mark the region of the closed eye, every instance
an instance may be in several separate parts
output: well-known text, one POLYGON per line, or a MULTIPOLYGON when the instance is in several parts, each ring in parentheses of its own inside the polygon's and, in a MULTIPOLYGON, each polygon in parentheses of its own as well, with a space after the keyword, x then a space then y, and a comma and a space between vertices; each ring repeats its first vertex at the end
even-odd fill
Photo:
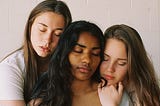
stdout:
POLYGON ((127 63, 128 62, 118 62, 118 65, 125 66, 127 63))
POLYGON ((103 58, 103 61, 108 61, 110 59, 107 59, 103 58))
POLYGON ((103 61, 108 61, 109 59, 109 57, 108 56, 104 56, 103 61))
POLYGON ((39 32, 45 32, 47 30, 42 29, 38 29, 41 31, 39 32))
POLYGON ((77 53, 82 53, 82 51, 72 50, 77 53))
POLYGON ((61 37, 59 36, 62 34, 55 34, 54 32, 53 36, 61 37))
POLYGON ((46 30, 46 25, 45 25, 41 23, 39 23, 38 26, 39 31, 41 32, 45 32, 46 30))
POLYGON ((58 37, 60 37, 60 36, 62 33, 62 29, 59 29, 55 30, 53 34, 58 37))
POLYGON ((95 50, 94 52, 93 50, 91 54, 95 56, 100 56, 100 50, 95 50))
POLYGON ((92 55, 96 56, 100 56, 99 52, 98 54, 96 53, 92 53, 92 55))

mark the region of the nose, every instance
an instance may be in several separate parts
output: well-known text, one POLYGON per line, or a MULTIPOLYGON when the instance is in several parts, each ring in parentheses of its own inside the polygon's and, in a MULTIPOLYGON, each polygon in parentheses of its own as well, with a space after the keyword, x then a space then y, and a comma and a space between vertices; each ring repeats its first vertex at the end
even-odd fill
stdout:
POLYGON ((109 72, 113 72, 111 73, 115 72, 114 65, 114 63, 110 62, 109 63, 107 67, 107 71, 109 72))
POLYGON ((84 53, 82 56, 82 63, 88 65, 89 65, 91 61, 91 57, 89 53, 84 53))
POLYGON ((44 39, 45 43, 50 44, 48 43, 52 42, 52 33, 50 32, 48 33, 46 33, 44 37, 44 39))

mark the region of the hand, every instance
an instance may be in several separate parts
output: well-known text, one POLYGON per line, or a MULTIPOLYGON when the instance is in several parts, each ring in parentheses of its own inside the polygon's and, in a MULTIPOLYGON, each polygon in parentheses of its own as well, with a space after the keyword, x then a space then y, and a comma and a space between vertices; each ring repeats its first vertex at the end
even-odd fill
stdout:
POLYGON ((42 101, 43 100, 39 98, 37 99, 33 99, 29 102, 27 106, 39 106, 42 101))
POLYGON ((103 106, 118 106, 120 104, 123 93, 123 86, 121 82, 119 82, 117 87, 113 85, 110 85, 102 87, 103 84, 101 83, 99 84, 98 89, 98 93, 100 100, 100 101, 102 105, 103 106))

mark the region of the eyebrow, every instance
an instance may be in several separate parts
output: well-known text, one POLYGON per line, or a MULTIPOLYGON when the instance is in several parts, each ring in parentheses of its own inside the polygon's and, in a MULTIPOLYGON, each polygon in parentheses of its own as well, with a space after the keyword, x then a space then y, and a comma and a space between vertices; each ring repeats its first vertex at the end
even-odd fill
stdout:
MULTIPOLYGON (((42 23, 37 23, 43 26, 48 27, 46 24, 42 23)), ((54 30, 63 30, 63 28, 57 28, 54 30)))
MULTIPOLYGON (((84 48, 88 48, 86 46, 78 43, 76 43, 76 45, 81 47, 84 48)), ((100 47, 94 47, 91 49, 95 50, 96 49, 100 49, 100 47)))
MULTIPOLYGON (((127 61, 127 59, 122 58, 118 58, 118 60, 123 60, 127 61)), ((104 53, 104 55, 110 57, 108 54, 104 53)))

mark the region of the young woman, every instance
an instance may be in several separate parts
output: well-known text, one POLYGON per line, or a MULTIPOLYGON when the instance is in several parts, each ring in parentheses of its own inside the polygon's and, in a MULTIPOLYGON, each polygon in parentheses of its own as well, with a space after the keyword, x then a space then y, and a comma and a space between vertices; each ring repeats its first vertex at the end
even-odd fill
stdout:
POLYGON ((26 103, 28 102, 32 92, 33 87, 38 80, 40 76, 43 72, 47 70, 48 64, 50 60, 50 56, 54 51, 54 50, 57 45, 60 36, 66 26, 71 23, 72 18, 71 17, 70 11, 66 4, 65 3, 61 1, 51 0, 45 0, 37 5, 31 12, 26 25, 25 34, 24 45, 19 49, 5 58, 0 64, 0 82, 1 86, 0 95, 0 105, 6 105, 13 106, 18 105, 22 106, 24 103, 24 99, 26 103))
POLYGON ((158 85, 158 82, 155 75, 155 71, 152 64, 150 60, 147 56, 147 54, 140 36, 136 30, 126 25, 116 25, 109 27, 105 32, 105 40, 106 40, 104 52, 104 58, 100 67, 100 72, 102 76, 103 77, 108 81, 108 85, 115 85, 120 81, 124 82, 123 83, 124 88, 127 93, 129 98, 124 97, 129 100, 129 105, 138 106, 160 106, 160 89, 158 85))
POLYGON ((45 74, 40 80, 41 80, 35 89, 35 91, 32 97, 35 101, 30 103, 33 106, 44 106, 42 105, 51 106, 102 106, 100 105, 107 106, 117 106, 121 98, 123 88, 121 84, 119 86, 118 90, 115 88, 111 89, 110 87, 99 88, 99 91, 98 89, 98 85, 101 80, 99 71, 99 67, 103 54, 103 52, 104 40, 102 31, 95 24, 84 21, 76 21, 78 22, 73 22, 71 25, 66 28, 61 36, 58 44, 53 55, 52 56, 48 71, 45 74), (105 99, 101 97, 105 96, 103 95, 104 91, 108 92, 112 91, 115 94, 112 99, 105 99))

